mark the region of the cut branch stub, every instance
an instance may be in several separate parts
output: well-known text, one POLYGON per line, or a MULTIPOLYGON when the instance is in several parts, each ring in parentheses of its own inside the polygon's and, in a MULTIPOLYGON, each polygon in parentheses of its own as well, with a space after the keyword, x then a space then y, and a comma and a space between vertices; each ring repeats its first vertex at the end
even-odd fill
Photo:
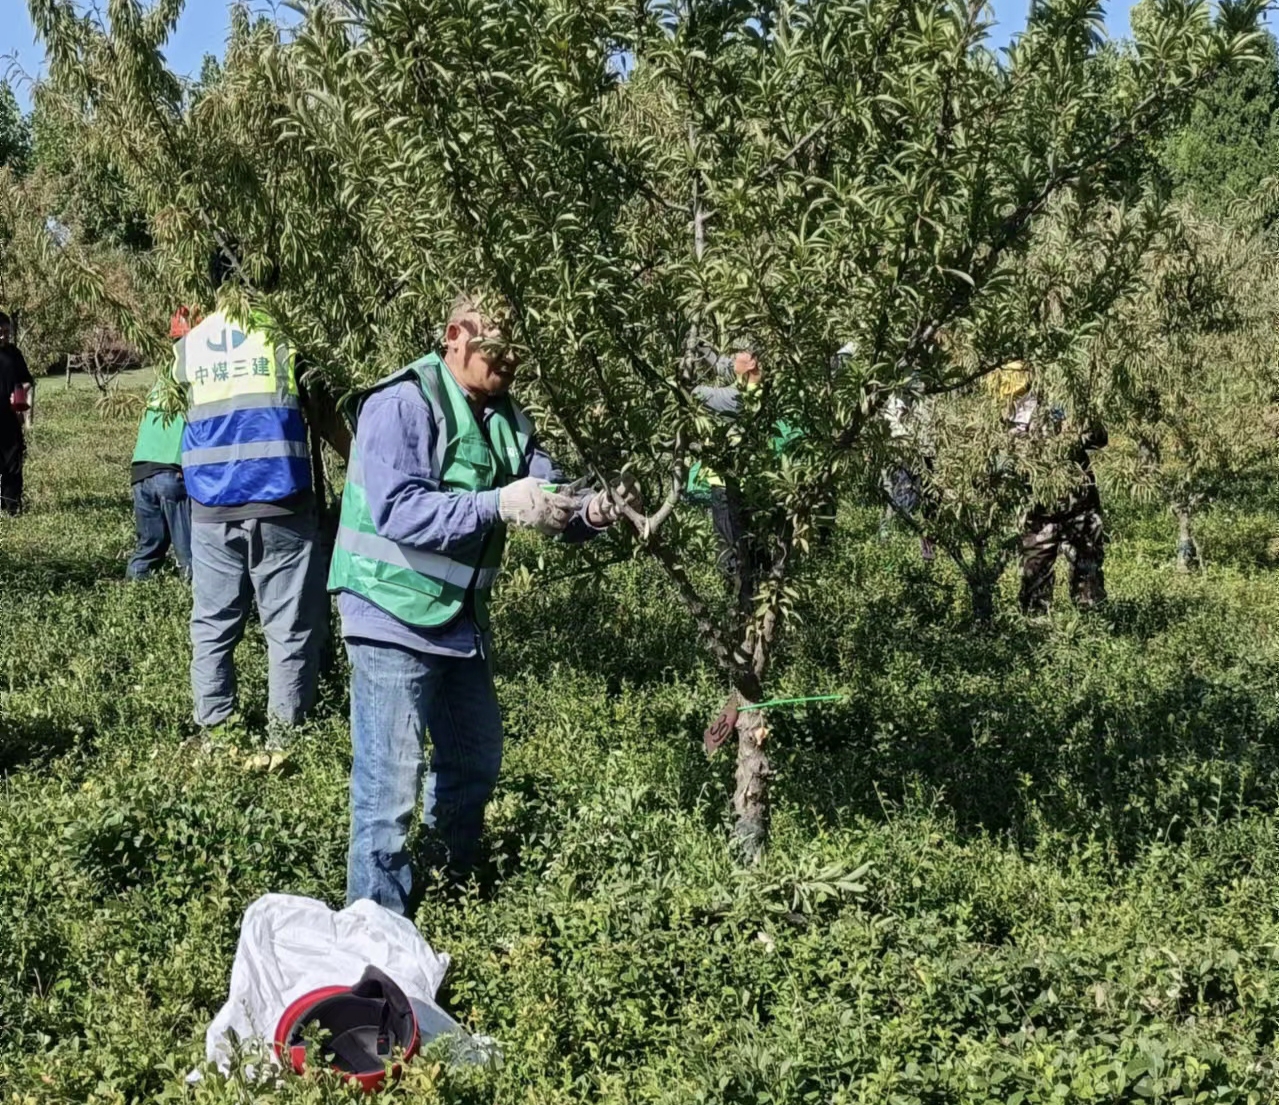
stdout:
POLYGON ((713 756, 737 728, 739 696, 734 692, 729 698, 721 712, 704 732, 704 747, 708 757, 713 756))

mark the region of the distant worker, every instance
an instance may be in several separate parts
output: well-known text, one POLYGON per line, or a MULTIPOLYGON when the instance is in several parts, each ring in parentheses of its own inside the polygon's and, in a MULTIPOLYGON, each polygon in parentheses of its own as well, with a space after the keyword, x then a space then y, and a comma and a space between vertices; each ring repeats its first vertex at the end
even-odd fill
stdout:
MULTIPOLYGON (((166 415, 163 406, 163 390, 158 381, 151 390, 139 429, 131 470, 137 545, 127 570, 127 577, 132 580, 145 580, 163 561, 171 547, 181 575, 189 581, 191 573, 190 534, 190 506, 182 473, 181 446, 186 417, 179 414, 166 415)), ((172 315, 169 336, 175 341, 185 336, 191 328, 189 308, 182 306, 172 315)))
POLYGON ((162 564, 171 547, 183 579, 191 578, 191 527, 190 506, 182 470, 182 440, 186 419, 180 414, 166 414, 162 404, 163 392, 158 382, 151 390, 138 432, 131 470, 137 545, 127 570, 127 578, 137 581, 145 579, 162 564))
MULTIPOLYGON (((739 482, 733 476, 722 476, 699 463, 691 468, 688 479, 688 494, 691 499, 709 500, 713 524, 721 545, 720 567, 724 575, 733 580, 740 594, 746 581, 740 574, 744 556, 751 577, 757 579, 767 568, 765 550, 756 546, 751 539, 752 511, 744 496, 739 482)), ((736 341, 732 355, 717 362, 720 376, 731 378, 733 382, 725 385, 703 385, 694 388, 694 395, 708 410, 733 420, 740 418, 746 396, 762 387, 763 373, 756 348, 748 339, 736 341)), ((771 444, 777 456, 800 434, 785 422, 777 421, 771 444)))
POLYGON ((14 343, 14 329, 10 316, 0 311, 0 509, 10 515, 17 515, 23 508, 25 441, 24 430, 32 424, 34 401, 34 381, 22 353, 14 343))
MULTIPOLYGON (((328 587, 337 594, 351 670, 351 830, 346 902, 368 898, 402 915, 408 911, 414 882, 406 841, 422 781, 425 732, 433 744, 423 800, 424 820, 438 832, 451 876, 464 878, 478 863, 485 807, 494 789, 502 757, 503 732, 492 672, 489 596, 501 563, 508 525, 586 541, 616 522, 619 512, 605 490, 580 501, 553 488, 560 475, 537 441, 534 425, 508 394, 520 360, 501 328, 477 298, 461 297, 454 303, 445 331, 443 357, 431 353, 354 397, 350 410, 357 421, 328 587)), ((638 510, 638 489, 626 485, 618 491, 638 510)))
MULTIPOLYGON (((882 417, 887 425, 891 446, 901 456, 909 456, 911 452, 922 451, 922 471, 900 462, 881 471, 881 487, 888 500, 881 518, 879 536, 881 540, 887 537, 893 518, 900 516, 912 520, 918 510, 926 524, 935 516, 935 500, 927 491, 924 474, 932 471, 933 458, 928 449, 926 440, 930 408, 915 392, 892 393, 884 405, 882 417)), ((921 558, 926 564, 935 561, 935 545, 927 531, 921 531, 919 537, 921 558)))
MULTIPOLYGON (((237 709, 237 681, 232 657, 245 629, 255 597, 267 645, 269 674, 267 752, 281 752, 313 703, 328 611, 317 548, 317 519, 306 428, 302 413, 292 351, 268 337, 261 316, 242 321, 220 308, 176 342, 175 378, 189 389, 187 422, 182 441, 182 468, 191 505, 192 619, 192 679, 195 721, 207 734, 229 720, 237 709)), ((219 250, 211 264, 211 282, 219 290, 230 274, 230 260, 219 250)))
MULTIPOLYGON (((1080 468, 1082 476, 1079 486, 1051 506, 1036 503, 1027 515, 1021 541, 1021 574, 1020 605, 1024 614, 1043 614, 1049 611, 1055 582, 1055 563, 1063 548, 1070 565, 1070 591, 1072 600, 1080 609, 1090 609, 1105 601, 1103 520, 1096 478, 1091 466, 1091 453, 1108 445, 1108 434, 1102 423, 1094 422, 1080 432, 1071 452, 1071 461, 1080 468)), ((994 382, 1004 409, 1004 419, 1014 435, 1023 436, 1033 432, 1039 408, 1039 396, 1034 389, 1034 369, 1021 361, 1011 361, 996 374, 994 382)), ((1061 432, 1066 420, 1064 411, 1057 407, 1048 413, 1053 432, 1061 432)))

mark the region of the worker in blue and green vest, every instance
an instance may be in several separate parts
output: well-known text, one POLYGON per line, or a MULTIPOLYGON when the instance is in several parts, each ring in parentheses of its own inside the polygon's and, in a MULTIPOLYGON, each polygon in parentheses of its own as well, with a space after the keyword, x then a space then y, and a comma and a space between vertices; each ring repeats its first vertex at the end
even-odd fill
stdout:
MULTIPOLYGON (((328 612, 317 540, 317 516, 308 445, 292 350, 269 337, 265 318, 240 319, 221 308, 193 327, 176 345, 175 378, 189 390, 187 422, 182 441, 182 466, 192 514, 192 680, 195 720, 206 734, 214 733, 237 713, 237 683, 233 659, 255 598, 268 651, 268 721, 264 755, 284 749, 313 702, 328 612)), ((211 260, 210 277, 219 290, 235 272, 234 259, 220 249, 211 260)))
POLYGON ((163 563, 171 547, 182 576, 189 580, 191 573, 191 533, 190 504, 182 471, 182 439, 185 426, 184 415, 164 412, 162 386, 158 383, 151 389, 139 429, 131 466, 131 476, 137 544, 126 573, 130 580, 143 580, 163 563))
MULTIPOLYGON (((741 589, 749 582, 741 576, 740 568, 750 566, 755 579, 765 567, 763 550, 752 546, 750 540, 751 511, 736 480, 731 476, 723 476, 698 462, 691 466, 685 496, 693 501, 709 502, 713 524, 721 545, 720 570, 741 589)), ((720 376, 733 381, 724 385, 705 385, 694 388, 694 394, 709 411, 735 421, 741 416, 744 401, 762 387, 763 375, 757 349, 747 338, 735 342, 732 354, 715 362, 720 376)), ((779 456, 801 433, 785 421, 777 420, 770 441, 774 454, 779 456)))
MULTIPOLYGON (((444 333, 443 354, 426 356, 353 397, 348 409, 356 425, 328 588, 336 592, 351 669, 351 825, 346 894, 348 903, 367 898, 402 915, 409 910, 414 881, 406 841, 423 780, 425 733, 433 744, 422 799, 425 823, 437 833, 451 875, 464 878, 479 860, 484 811, 497 781, 504 737, 492 673, 489 596, 500 567, 508 526, 525 527, 572 542, 588 540, 613 524, 620 514, 607 490, 574 498, 557 490, 560 473, 538 443, 534 424, 508 394, 520 359, 494 309, 467 295, 454 304, 444 333)), ((638 490, 627 484, 616 492, 638 510, 638 490)))

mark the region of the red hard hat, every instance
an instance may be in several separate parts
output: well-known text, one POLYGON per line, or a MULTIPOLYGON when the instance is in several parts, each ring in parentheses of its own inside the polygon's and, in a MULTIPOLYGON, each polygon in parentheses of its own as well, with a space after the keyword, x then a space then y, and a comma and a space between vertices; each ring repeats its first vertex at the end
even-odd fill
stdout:
POLYGON ((171 317, 169 336, 174 339, 180 338, 186 335, 192 328, 189 308, 185 306, 180 306, 171 317))
MULTIPOLYGON (((300 1074, 304 1072, 306 1055, 305 1029, 314 1023, 328 1034, 320 1045, 324 1061, 369 1093, 380 1089, 386 1078, 386 1062, 400 1048, 406 1061, 417 1053, 420 1043, 419 1027, 409 999, 392 979, 371 965, 354 986, 325 986, 299 996, 282 1014, 275 1033, 274 1050, 280 1062, 300 1074)), ((400 1070, 398 1063, 391 1068, 391 1077, 397 1077, 400 1070)))

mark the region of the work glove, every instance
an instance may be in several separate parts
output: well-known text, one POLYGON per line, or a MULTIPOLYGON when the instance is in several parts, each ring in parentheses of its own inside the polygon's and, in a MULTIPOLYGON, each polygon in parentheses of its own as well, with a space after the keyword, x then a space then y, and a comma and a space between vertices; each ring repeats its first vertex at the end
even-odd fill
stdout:
POLYGON ((572 498, 544 489, 541 482, 535 477, 527 477, 502 487, 499 499, 499 515, 504 522, 514 526, 535 529, 543 535, 552 536, 563 532, 577 510, 577 504, 572 498))
MULTIPOLYGON (((596 529, 606 528, 616 523, 623 514, 607 490, 601 490, 595 494, 588 504, 586 514, 586 521, 596 529)), ((638 482, 628 475, 623 475, 615 490, 617 495, 623 500, 630 509, 638 513, 643 513, 643 494, 638 482)))

